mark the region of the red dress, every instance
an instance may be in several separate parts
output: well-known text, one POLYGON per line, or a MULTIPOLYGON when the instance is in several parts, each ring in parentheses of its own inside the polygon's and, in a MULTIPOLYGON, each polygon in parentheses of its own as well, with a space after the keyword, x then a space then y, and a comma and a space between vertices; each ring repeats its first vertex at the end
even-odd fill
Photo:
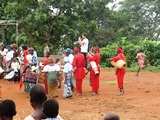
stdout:
MULTIPOLYGON (((125 72, 125 68, 123 67, 121 68, 117 68, 116 71, 117 80, 119 89, 123 89, 123 84, 125 72)), ((125 55, 123 54, 123 50, 119 48, 118 51, 118 52, 117 56, 113 57, 112 60, 112 61, 117 62, 119 60, 124 60, 125 62, 125 55)))
POLYGON ((28 54, 28 50, 24 50, 23 55, 24 59, 23 62, 25 65, 28 64, 27 56, 28 54))
POLYGON ((73 61, 74 74, 76 82, 76 89, 77 93, 83 94, 82 93, 82 81, 85 77, 85 58, 83 54, 79 53, 75 55, 73 61))
POLYGON ((92 92, 98 93, 99 86, 99 82, 100 68, 100 54, 98 53, 94 54, 96 55, 91 55, 87 58, 89 58, 89 62, 95 62, 98 70, 98 74, 96 74, 93 68, 92 67, 91 65, 90 74, 90 84, 92 88, 92 92))
POLYGON ((29 61, 28 63, 27 57, 28 53, 28 49, 27 49, 23 51, 23 56, 24 60, 23 58, 23 64, 21 64, 21 69, 20 67, 21 71, 21 79, 19 83, 19 88, 21 89, 23 85, 23 83, 25 71, 27 68, 29 61))

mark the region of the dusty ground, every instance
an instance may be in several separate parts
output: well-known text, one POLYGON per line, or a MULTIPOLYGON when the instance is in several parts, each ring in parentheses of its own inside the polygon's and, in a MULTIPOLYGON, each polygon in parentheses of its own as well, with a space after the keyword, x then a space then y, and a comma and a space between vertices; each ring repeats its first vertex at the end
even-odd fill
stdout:
MULTIPOLYGON (((59 91, 61 96, 58 99, 60 106, 60 115, 66 120, 101 120, 105 112, 112 111, 120 115, 121 120, 160 120, 160 77, 160 73, 144 72, 143 71, 140 75, 138 79, 133 72, 127 72, 126 76, 125 85, 125 96, 117 96, 117 87, 113 70, 104 70, 103 68, 101 76, 100 91, 100 95, 96 96, 91 96, 90 91, 89 83, 87 79, 83 82, 84 90, 83 88, 84 94, 82 97, 75 96, 71 99, 63 99, 62 94, 62 90, 59 91)), ((31 112, 32 112, 32 108, 30 107, 28 95, 25 94, 22 90, 18 90, 18 84, 11 83, 6 81, 0 80, 0 83, 2 87, 2 95, 3 99, 7 98, 12 99, 16 102, 18 113, 14 120, 23 120, 23 118, 31 112)))

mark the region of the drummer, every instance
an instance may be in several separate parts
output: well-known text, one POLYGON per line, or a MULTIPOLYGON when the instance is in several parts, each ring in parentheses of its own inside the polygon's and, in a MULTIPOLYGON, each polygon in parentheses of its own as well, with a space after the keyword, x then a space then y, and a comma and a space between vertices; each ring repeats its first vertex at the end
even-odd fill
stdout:
MULTIPOLYGON (((117 95, 123 95, 124 93, 124 89, 123 84, 125 72, 125 67, 120 67, 122 68, 117 68, 116 71, 117 81, 119 90, 119 94, 117 95)), ((111 59, 113 62, 117 62, 117 61, 121 60, 125 62, 126 60, 123 50, 120 46, 117 50, 117 55, 111 58, 111 59)))

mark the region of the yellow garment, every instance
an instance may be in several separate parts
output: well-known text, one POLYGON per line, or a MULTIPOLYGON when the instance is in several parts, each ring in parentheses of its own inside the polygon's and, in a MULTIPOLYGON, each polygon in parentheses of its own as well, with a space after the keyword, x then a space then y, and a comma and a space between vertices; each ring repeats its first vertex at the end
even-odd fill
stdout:
POLYGON ((48 84, 48 96, 51 97, 49 98, 58 97, 58 92, 57 83, 51 83, 53 84, 49 83, 48 84))

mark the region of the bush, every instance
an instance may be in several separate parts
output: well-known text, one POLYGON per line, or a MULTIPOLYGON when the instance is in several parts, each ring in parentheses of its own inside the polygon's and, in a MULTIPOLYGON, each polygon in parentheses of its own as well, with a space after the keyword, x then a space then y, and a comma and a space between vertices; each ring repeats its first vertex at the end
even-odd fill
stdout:
POLYGON ((126 38, 124 36, 121 40, 110 43, 105 47, 101 48, 102 62, 102 64, 106 66, 106 67, 110 67, 111 65, 109 61, 106 62, 106 58, 110 58, 115 55, 118 47, 122 47, 126 56, 127 66, 130 67, 135 64, 136 64, 136 52, 139 48, 140 49, 145 52, 147 62, 149 62, 146 64, 150 64, 152 66, 156 66, 160 65, 160 43, 159 41, 155 41, 144 39, 134 40, 130 41, 126 38))

